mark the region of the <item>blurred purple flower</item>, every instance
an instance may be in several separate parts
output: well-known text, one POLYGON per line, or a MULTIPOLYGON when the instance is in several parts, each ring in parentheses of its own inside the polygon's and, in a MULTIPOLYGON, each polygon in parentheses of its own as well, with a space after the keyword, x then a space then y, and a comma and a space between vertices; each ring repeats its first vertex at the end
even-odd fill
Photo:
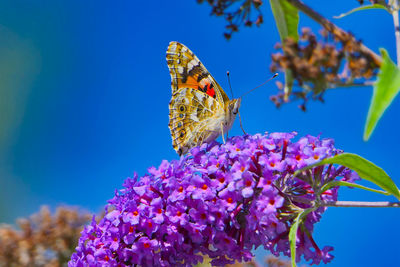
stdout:
MULTIPOLYGON (((297 142, 291 141, 297 133, 273 133, 268 135, 239 136, 229 139, 226 144, 212 143, 193 148, 189 154, 171 162, 163 161, 158 169, 151 167, 149 173, 138 179, 137 175, 124 181, 124 189, 117 191, 115 196, 106 207, 106 216, 97 225, 94 220, 82 233, 76 252, 72 256, 68 266, 130 266, 134 265, 147 266, 188 266, 201 262, 203 254, 210 257, 213 265, 223 265, 239 261, 249 261, 252 257, 252 250, 260 246, 271 251, 275 255, 290 255, 288 233, 295 218, 303 209, 312 207, 316 200, 333 201, 337 199, 337 187, 323 192, 318 191, 324 184, 335 179, 353 181, 358 178, 354 173, 344 167, 320 166, 294 177, 293 173, 300 168, 340 153, 333 145, 333 140, 310 136, 303 137, 297 142)), ((314 264, 330 261, 333 257, 329 252, 334 248, 328 246, 320 249, 312 238, 313 227, 320 219, 326 207, 319 207, 308 215, 297 235, 297 261, 302 257, 314 264)))

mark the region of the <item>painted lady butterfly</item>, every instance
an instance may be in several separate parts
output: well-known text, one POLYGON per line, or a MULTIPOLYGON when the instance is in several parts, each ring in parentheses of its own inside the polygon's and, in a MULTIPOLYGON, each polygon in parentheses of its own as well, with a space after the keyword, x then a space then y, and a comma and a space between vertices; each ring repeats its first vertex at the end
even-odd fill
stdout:
POLYGON ((172 97, 169 106, 169 126, 171 134, 173 147, 179 155, 187 153, 190 148, 200 145, 205 142, 210 142, 228 131, 232 126, 241 103, 241 98, 230 100, 219 84, 215 80, 195 55, 183 44, 176 42, 170 42, 167 51, 166 57, 171 77, 172 97))

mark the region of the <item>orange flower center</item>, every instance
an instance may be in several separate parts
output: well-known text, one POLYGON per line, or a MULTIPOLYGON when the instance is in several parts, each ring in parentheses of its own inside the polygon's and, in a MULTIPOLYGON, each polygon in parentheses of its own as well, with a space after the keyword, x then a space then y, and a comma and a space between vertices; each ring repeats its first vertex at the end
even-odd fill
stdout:
POLYGON ((270 162, 270 164, 268 164, 272 167, 275 167, 275 163, 274 162, 270 162))

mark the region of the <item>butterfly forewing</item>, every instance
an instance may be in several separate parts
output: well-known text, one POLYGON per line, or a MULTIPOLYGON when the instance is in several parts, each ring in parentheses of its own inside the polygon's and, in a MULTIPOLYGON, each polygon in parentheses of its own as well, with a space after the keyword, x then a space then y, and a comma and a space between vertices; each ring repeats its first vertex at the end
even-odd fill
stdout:
POLYGON ((180 88, 189 87, 203 92, 214 98, 216 98, 218 102, 224 103, 230 100, 229 98, 197 57, 191 50, 182 44, 177 42, 170 42, 167 52, 167 61, 171 77, 171 83, 172 95, 180 88))

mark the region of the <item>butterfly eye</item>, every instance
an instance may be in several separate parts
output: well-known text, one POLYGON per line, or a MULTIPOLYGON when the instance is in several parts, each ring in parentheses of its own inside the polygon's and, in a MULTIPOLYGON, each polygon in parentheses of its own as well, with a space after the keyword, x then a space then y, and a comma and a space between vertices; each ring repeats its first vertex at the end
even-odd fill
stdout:
POLYGON ((236 115, 238 110, 236 109, 234 104, 230 104, 229 107, 229 108, 232 113, 232 114, 236 115))
POLYGON ((237 99, 229 104, 231 105, 229 106, 231 111, 233 115, 236 115, 238 112, 240 106, 241 100, 242 99, 237 99))
POLYGON ((231 111, 232 109, 232 114, 235 115, 238 113, 238 106, 234 105, 233 104, 231 111))

